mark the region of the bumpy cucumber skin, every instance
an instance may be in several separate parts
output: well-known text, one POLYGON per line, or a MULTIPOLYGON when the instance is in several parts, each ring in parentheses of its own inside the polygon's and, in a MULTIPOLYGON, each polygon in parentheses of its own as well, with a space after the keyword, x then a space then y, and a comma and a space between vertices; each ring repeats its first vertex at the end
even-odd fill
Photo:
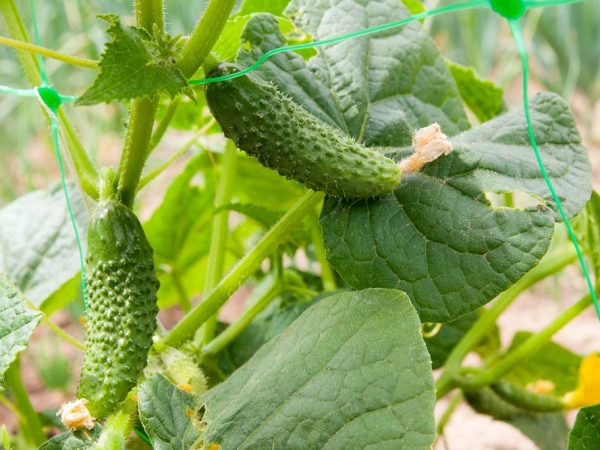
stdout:
POLYGON ((524 387, 518 385, 504 380, 502 380, 491 386, 495 393, 502 398, 513 405, 524 409, 531 412, 552 412, 564 410, 565 406, 560 398, 554 396, 539 394, 530 391, 524 387))
POLYGON ((118 409, 129 392, 135 385, 147 362, 147 356, 156 326, 158 281, 154 270, 153 251, 136 216, 129 208, 115 201, 108 201, 99 204, 90 221, 87 236, 87 255, 86 264, 88 309, 87 316, 86 349, 77 396, 88 400, 88 409, 95 418, 103 418, 118 409))
MULTIPOLYGON (((394 190, 400 182, 400 171, 395 162, 376 151, 361 145, 335 128, 319 120, 283 94, 272 84, 251 73, 245 76, 208 85, 206 91, 208 104, 214 116, 221 126, 226 136, 234 141, 238 147, 259 160, 264 166, 277 170, 279 174, 302 183, 311 189, 323 191, 335 196, 349 198, 365 198, 383 195, 394 190)), ((222 63, 209 77, 224 75, 240 71, 239 67, 233 64, 222 63)))
POLYGON ((479 413, 489 415, 497 419, 502 420, 511 419, 517 415, 522 411, 499 396, 489 387, 485 387, 478 390, 464 392, 464 397, 469 406, 479 413))

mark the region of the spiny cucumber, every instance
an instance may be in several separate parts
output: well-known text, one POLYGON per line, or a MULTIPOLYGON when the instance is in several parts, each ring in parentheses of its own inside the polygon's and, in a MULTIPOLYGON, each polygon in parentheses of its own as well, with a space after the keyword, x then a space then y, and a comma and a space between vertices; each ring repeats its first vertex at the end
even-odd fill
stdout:
MULTIPOLYGON (((208 104, 214 116, 221 126, 225 135, 233 140, 240 149, 257 158, 264 166, 274 169, 287 178, 297 180, 312 189, 323 191, 338 197, 354 198, 378 196, 391 192, 400 184, 401 171, 393 160, 374 150, 360 144, 337 129, 319 120, 282 93, 271 83, 266 82, 256 75, 251 73, 245 76, 208 85, 206 91, 208 104)), ((222 62, 209 77, 221 76, 239 71, 239 66, 222 62)))
POLYGON ((512 418, 521 412, 519 409, 499 396, 489 387, 485 387, 480 389, 464 391, 464 397, 466 402, 478 413, 489 415, 497 419, 503 420, 512 418))
POLYGON ((115 199, 100 201, 92 216, 87 233, 87 255, 86 264, 88 309, 87 314, 86 349, 77 396, 88 400, 88 409, 95 418, 102 418, 118 409, 136 383, 146 364, 148 353, 156 326, 158 281, 155 274, 152 249, 135 214, 115 199))
POLYGON ((565 406, 561 398, 549 395, 538 394, 514 383, 509 382, 505 380, 501 380, 491 386, 495 393, 508 402, 516 406, 532 412, 550 412, 564 410, 565 406))

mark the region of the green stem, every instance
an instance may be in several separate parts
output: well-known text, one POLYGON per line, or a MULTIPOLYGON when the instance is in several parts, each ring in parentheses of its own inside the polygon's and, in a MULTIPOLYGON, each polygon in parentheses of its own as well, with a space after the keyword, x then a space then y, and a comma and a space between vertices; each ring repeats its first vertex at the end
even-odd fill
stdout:
POLYGON ((154 119, 156 114, 159 98, 156 96, 150 99, 140 98, 133 100, 129 112, 129 121, 124 145, 118 169, 119 177, 119 183, 118 188, 120 197, 123 204, 130 207, 132 206, 139 181, 145 164, 151 137, 154 119))
POLYGON ((203 136, 215 123, 214 119, 212 119, 191 137, 185 144, 162 163, 154 169, 141 177, 137 187, 138 192, 150 182, 157 177, 172 164, 183 155, 192 148, 192 146, 196 144, 199 138, 203 136))
POLYGON ((326 250, 324 246, 317 213, 313 211, 313 213, 309 215, 308 219, 312 241, 314 246, 316 256, 321 268, 321 274, 324 290, 329 291, 334 291, 337 287, 334 274, 329 263, 328 263, 326 255, 326 250))
MULTIPOLYGON (((223 210, 213 215, 211 243, 210 246, 203 295, 207 296, 223 275, 228 235, 229 231, 229 211, 223 210)), ((236 170, 237 160, 237 151, 235 146, 232 141, 228 140, 226 146, 222 166, 222 171, 216 193, 214 205, 216 209, 226 204, 230 203, 232 195, 236 170)), ((218 312, 204 324, 202 332, 202 343, 206 344, 214 337, 217 321, 218 312)))
MULTIPOLYGON (((0 8, 4 17, 10 36, 19 41, 26 42, 30 41, 26 28, 14 0, 0 0, 0 8)), ((34 55, 22 50, 17 50, 17 55, 26 77, 31 86, 39 86, 42 82, 38 60, 34 55)))
POLYGON ((295 293, 312 299, 318 296, 319 292, 314 290, 298 286, 296 286, 286 285, 284 289, 282 290, 289 292, 295 293))
POLYGON ((461 388, 470 389, 477 389, 494 383, 511 370, 514 366, 533 355, 546 345, 555 334, 577 316, 592 304, 591 296, 588 294, 557 317, 547 326, 538 333, 532 336, 508 354, 492 367, 469 378, 456 378, 456 382, 461 388))
POLYGON ((156 147, 164 135, 170 124, 174 116, 181 101, 181 96, 178 96, 172 100, 171 100, 163 116, 156 126, 152 134, 149 147, 149 152, 156 148, 156 147))
POLYGON ((66 114, 61 108, 58 112, 58 117, 61 127, 64 131, 67 147, 70 151, 70 155, 82 188, 92 199, 97 200, 99 197, 99 175, 97 170, 94 166, 78 138, 74 129, 70 123, 66 114))
POLYGON ((136 0, 135 4, 136 24, 140 27, 145 28, 149 33, 153 33, 153 28, 156 24, 160 33, 164 33, 164 23, 163 0, 136 0))
POLYGON ((14 404, 20 414, 20 422, 19 426, 24 437, 37 447, 46 441, 46 435, 43 430, 41 422, 37 413, 31 403, 27 392, 23 383, 20 371, 20 362, 18 358, 11 365, 5 373, 6 383, 11 389, 14 400, 14 404))
POLYGON ((452 415, 460 404, 463 398, 462 392, 458 392, 451 398, 446 409, 439 422, 437 426, 437 434, 438 436, 442 435, 447 424, 452 415))
POLYGON ((187 339, 210 317, 216 313, 234 291, 257 270, 264 259, 276 249, 287 236, 290 230, 324 198, 321 192, 307 191, 303 197, 267 232, 256 246, 243 258, 235 266, 219 283, 202 302, 192 309, 168 334, 165 338, 165 345, 176 346, 187 339))
POLYGON ((444 365, 444 370, 436 385, 438 399, 444 396, 453 388, 453 379, 458 374, 463 360, 466 356, 483 338, 504 310, 524 291, 541 280, 559 271, 575 261, 577 256, 572 248, 568 247, 544 258, 541 263, 529 272, 507 290, 501 293, 489 309, 485 310, 479 318, 452 351, 444 365))
POLYGON ((93 449, 94 450, 123 450, 133 428, 134 423, 133 419, 136 413, 136 402, 128 398, 123 408, 112 415, 107 420, 106 425, 93 449))
POLYGON ((236 338, 252 321, 254 317, 266 308, 281 292, 281 286, 279 277, 273 277, 273 282, 260 299, 253 303, 249 308, 245 309, 239 318, 233 323, 227 327, 224 331, 202 348, 202 355, 214 355, 224 348, 236 338))
MULTIPOLYGON (((120 199, 127 206, 132 206, 144 165, 148 156, 154 122, 158 105, 159 95, 149 99, 145 98, 136 98, 131 104, 129 112, 129 119, 125 141, 119 165, 118 176, 119 180, 118 187, 120 199)), ((164 21, 162 0, 136 0, 135 8, 136 20, 137 25, 151 31, 154 25, 158 26, 160 32, 164 31, 164 21)))
POLYGON ((42 320, 43 320, 44 324, 58 336, 75 347, 81 350, 85 350, 85 344, 64 330, 53 322, 45 315, 42 320))
POLYGON ((68 55, 43 47, 27 42, 0 36, 0 45, 5 46, 24 51, 29 53, 38 54, 46 57, 64 62, 68 64, 80 67, 92 69, 98 69, 99 65, 98 61, 80 57, 68 55))
MULTIPOLYGON (((98 199, 98 173, 78 138, 64 111, 59 110, 58 115, 61 126, 65 132, 68 150, 84 192, 94 199, 98 199)), ((14 0, 0 0, 0 10, 3 15, 10 35, 15 39, 21 42, 28 43, 29 37, 25 26, 14 0)), ((40 74, 40 68, 36 56, 23 50, 17 50, 17 55, 24 72, 29 83, 33 87, 39 86, 42 82, 40 74)), ((46 110, 42 108, 43 112, 47 116, 46 110)))
POLYGON ((203 63, 212 48, 217 41, 235 3, 235 0, 210 0, 206 9, 202 17, 196 26, 192 34, 182 50, 178 66, 186 78, 193 76, 196 71, 203 63))

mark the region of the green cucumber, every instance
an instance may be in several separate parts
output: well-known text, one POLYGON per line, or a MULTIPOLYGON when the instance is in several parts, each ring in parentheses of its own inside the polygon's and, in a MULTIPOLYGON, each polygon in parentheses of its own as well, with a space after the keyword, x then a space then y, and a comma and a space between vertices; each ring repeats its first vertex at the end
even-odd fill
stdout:
POLYGON ((95 418, 102 418, 117 410, 126 398, 128 393, 135 385, 147 362, 147 356, 156 326, 158 281, 154 270, 153 251, 146 238, 139 220, 131 210, 116 200, 101 200, 93 214, 87 231, 87 254, 86 265, 88 306, 85 354, 77 396, 88 400, 88 409, 95 418))
POLYGON ((465 400, 473 410, 481 414, 485 414, 499 420, 505 420, 513 418, 522 411, 496 394, 492 388, 488 387, 485 387, 481 389, 464 391, 464 396, 465 400))
POLYGON ((491 386, 495 393, 503 399, 516 406, 531 412, 551 412, 564 410, 565 406, 561 398, 549 395, 538 394, 514 383, 502 380, 491 386))
MULTIPOLYGON (((400 182, 401 172, 396 163, 379 152, 361 145, 337 129, 319 120, 282 93, 271 83, 266 82, 251 72, 246 76, 207 85, 206 96, 210 109, 227 137, 233 140, 238 147, 259 160, 264 166, 274 169, 285 177, 299 181, 311 189, 323 191, 335 196, 349 198, 364 198, 383 195, 394 190, 400 182)), ((221 76, 237 72, 241 69, 235 64, 223 63, 218 66, 210 77, 221 76)))

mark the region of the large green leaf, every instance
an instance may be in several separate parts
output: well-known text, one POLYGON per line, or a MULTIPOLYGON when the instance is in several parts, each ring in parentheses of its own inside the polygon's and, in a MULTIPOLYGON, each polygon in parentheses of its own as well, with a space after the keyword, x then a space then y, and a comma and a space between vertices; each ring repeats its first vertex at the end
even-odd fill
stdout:
POLYGON ((201 435, 192 420, 197 410, 197 401, 192 395, 182 391, 174 386, 162 375, 156 374, 143 382, 138 391, 138 407, 140 419, 146 432, 152 441, 153 450, 189 450, 201 435))
POLYGON ((430 360, 421 336, 418 317, 405 294, 394 290, 370 289, 362 291, 337 294, 322 300, 309 308, 280 335, 267 343, 243 366, 225 381, 207 393, 204 399, 206 428, 205 443, 219 443, 223 449, 238 448, 267 449, 280 448, 327 449, 366 448, 428 450, 435 436, 433 412, 435 397, 430 360))
POLYGON ((28 341, 31 335, 37 326, 42 317, 43 313, 34 311, 27 307, 25 299, 21 293, 7 278, 4 274, 0 272, 0 382, 0 390, 4 388, 4 374, 17 355, 27 347, 28 341))
POLYGON ((576 419, 574 426, 569 435, 568 442, 568 450, 595 450, 598 448, 600 441, 600 405, 596 405, 581 409, 578 413, 576 419))
MULTIPOLYGON (((289 52, 273 56, 257 71, 260 76, 272 82, 308 111, 325 122, 338 127, 356 139, 369 145, 409 145, 414 129, 438 122, 446 133, 452 135, 469 127, 455 84, 442 58, 420 25, 413 24, 376 35, 320 48, 318 55, 307 62, 299 55, 289 52)), ((407 17, 407 10, 396 0, 373 1, 365 0, 320 2, 315 0, 292 1, 286 12, 299 28, 308 32, 318 40, 407 17)), ((250 65, 267 51, 285 44, 285 39, 275 18, 269 15, 258 15, 249 22, 242 36, 250 50, 241 50, 237 61, 244 65, 250 65)))
POLYGON ((134 27, 123 27, 118 16, 111 14, 100 16, 109 23, 108 33, 113 40, 107 43, 100 62, 100 73, 90 88, 83 93, 77 100, 76 105, 91 105, 103 102, 126 100, 139 97, 149 98, 160 93, 167 93, 173 97, 187 87, 187 82, 184 76, 176 67, 175 59, 168 48, 160 48, 156 38, 149 35, 145 29, 134 27))
MULTIPOLYGON (((60 186, 57 185, 49 191, 35 191, 20 197, 0 210, 0 271, 4 271, 15 284, 35 306, 44 308, 46 300, 54 293, 67 287, 81 269, 74 233, 67 210, 64 194, 60 186)), ((80 236, 84 238, 87 222, 87 212, 82 198, 76 189, 70 189, 71 203, 76 220, 80 236)))
MULTIPOLYGON (((321 220, 330 262, 348 283, 357 288, 376 287, 394 287, 407 292, 423 321, 447 322, 476 309, 507 288, 538 263, 547 250, 554 227, 555 214, 550 206, 550 196, 531 149, 522 111, 513 111, 450 139, 456 149, 450 155, 427 165, 421 173, 405 176, 394 193, 380 199, 354 201, 330 198, 325 203, 321 220), (493 207, 484 195, 489 192, 504 192, 516 190, 527 192, 539 199, 539 205, 522 209, 493 207)), ((529 104, 542 156, 567 213, 571 216, 578 212, 589 198, 591 188, 589 162, 567 104, 555 94, 539 94, 529 104)), ((400 159, 411 150, 390 155, 400 159)))

